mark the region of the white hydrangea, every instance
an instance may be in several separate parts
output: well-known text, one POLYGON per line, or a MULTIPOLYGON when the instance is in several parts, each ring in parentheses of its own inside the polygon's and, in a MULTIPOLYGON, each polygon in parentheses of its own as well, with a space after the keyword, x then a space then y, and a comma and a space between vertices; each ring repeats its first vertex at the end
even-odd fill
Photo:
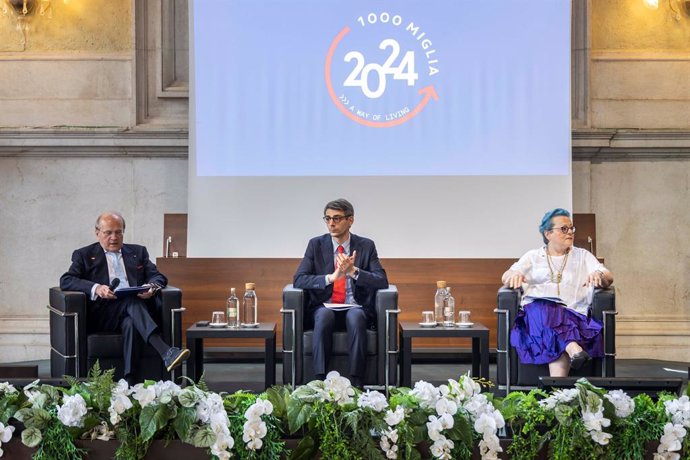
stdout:
POLYGON ((685 395, 677 399, 664 402, 667 414, 671 415, 671 419, 674 424, 682 425, 686 428, 690 428, 690 398, 686 395, 685 395))
POLYGON ((15 427, 10 425, 6 426, 0 422, 0 457, 2 457, 4 453, 1 447, 3 443, 9 443, 12 438, 13 432, 15 431, 15 427))
POLYGON ((617 417, 622 418, 628 417, 633 412, 635 408, 635 404, 633 399, 628 396, 624 391, 620 390, 614 390, 603 396, 612 403, 615 409, 615 413, 617 417))
POLYGON ((75 396, 65 395, 63 398, 63 404, 57 406, 57 414, 58 418, 65 426, 74 427, 79 427, 83 426, 83 418, 86 416, 87 412, 86 402, 80 394, 73 395, 75 396))
POLYGON ((440 397, 440 390, 429 383, 422 380, 416 382, 414 388, 409 394, 416 397, 419 402, 421 407, 427 409, 435 409, 436 402, 440 397))
POLYGON ((387 408, 388 404, 385 395, 377 391, 368 391, 361 394, 357 402, 358 407, 365 408, 369 408, 377 412, 381 412, 387 408))

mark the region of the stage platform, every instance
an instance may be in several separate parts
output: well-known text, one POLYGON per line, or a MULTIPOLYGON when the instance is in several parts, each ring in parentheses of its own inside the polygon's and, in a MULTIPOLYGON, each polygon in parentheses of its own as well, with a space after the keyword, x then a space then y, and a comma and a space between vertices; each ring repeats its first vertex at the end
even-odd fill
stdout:
MULTIPOLYGON (((241 389, 253 391, 263 391, 264 368, 262 362, 253 362, 251 353, 243 357, 234 356, 234 361, 242 361, 233 363, 221 362, 228 359, 227 354, 217 351, 206 354, 204 368, 207 382, 211 390, 218 391, 233 392, 241 389)), ((634 378, 683 378, 687 386, 689 363, 646 359, 621 359, 616 361, 616 376, 634 378)), ((413 357, 412 374, 412 382, 424 380, 436 385, 444 383, 450 378, 456 379, 461 375, 471 370, 469 355, 459 364, 444 362, 438 362, 430 363, 426 353, 415 353, 413 357)), ((6 365, 14 364, 21 365, 38 365, 39 378, 50 378, 50 360, 40 360, 17 363, 2 363, 6 365)), ((282 366, 279 359, 276 371, 277 383, 282 384, 282 366)), ((491 360, 489 372, 490 378, 495 380, 496 372, 495 360, 491 360)))

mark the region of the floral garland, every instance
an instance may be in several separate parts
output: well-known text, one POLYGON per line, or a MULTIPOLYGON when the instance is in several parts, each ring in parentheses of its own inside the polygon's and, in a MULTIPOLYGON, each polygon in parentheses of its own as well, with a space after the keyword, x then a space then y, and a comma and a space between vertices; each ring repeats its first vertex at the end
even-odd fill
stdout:
POLYGON ((152 439, 176 439, 206 449, 216 459, 275 459, 286 454, 281 438, 284 426, 294 433, 301 430, 302 440, 290 457, 295 460, 313 458, 318 450, 325 457, 346 460, 350 458, 423 458, 425 443, 432 456, 439 459, 468 458, 476 446, 482 459, 497 459, 502 450, 498 435, 505 425, 529 426, 528 432, 512 429, 517 443, 525 448, 524 454, 508 451, 520 458, 530 458, 545 440, 549 442, 551 459, 639 457, 644 448, 644 443, 655 439, 660 442, 654 460, 677 460, 690 449, 690 398, 665 394, 656 403, 644 394, 631 398, 621 390, 606 391, 581 380, 571 389, 554 391, 550 395, 539 390, 494 401, 490 393, 481 393, 482 383, 466 375, 437 387, 421 380, 412 388, 393 388, 389 398, 377 391, 361 392, 336 372, 329 373, 324 381, 313 381, 292 391, 287 387, 274 387, 259 395, 241 392, 226 396, 209 391, 203 381, 183 388, 172 382, 147 382, 130 387, 126 381, 112 382, 112 371, 102 373, 97 368, 86 382, 71 381, 71 388, 58 388, 34 382, 19 390, 8 383, 0 383, 0 458, 4 453, 2 446, 13 440, 15 429, 9 422, 14 418, 24 424, 20 442, 37 450, 36 458, 54 458, 59 448, 61 458, 78 459, 84 454, 73 443, 78 438, 105 441, 116 438, 121 441, 116 458, 142 459, 152 439), (535 421, 543 424, 545 431, 534 439, 535 421), (522 435, 530 437, 528 441, 518 442, 522 435))

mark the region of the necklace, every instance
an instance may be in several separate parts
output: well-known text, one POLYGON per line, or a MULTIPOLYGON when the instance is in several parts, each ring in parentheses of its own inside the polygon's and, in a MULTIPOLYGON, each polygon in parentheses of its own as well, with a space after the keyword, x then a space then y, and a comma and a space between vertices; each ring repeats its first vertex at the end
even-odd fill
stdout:
POLYGON ((560 298, 560 283, 562 280, 563 271, 568 259, 569 254, 569 250, 564 254, 563 260, 559 269, 555 272, 555 266, 552 261, 547 246, 545 246, 544 249, 546 254, 547 260, 547 264, 549 269, 550 275, 550 281, 557 284, 557 294, 560 298))

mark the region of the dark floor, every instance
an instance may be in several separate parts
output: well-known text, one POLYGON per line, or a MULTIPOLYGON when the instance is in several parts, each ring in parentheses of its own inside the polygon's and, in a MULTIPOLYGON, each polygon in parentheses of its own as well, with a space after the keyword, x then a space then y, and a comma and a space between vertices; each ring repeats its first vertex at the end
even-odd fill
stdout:
MULTIPOLYGON (((232 392, 241 389, 255 391, 263 389, 264 368, 263 363, 251 362, 232 363, 222 362, 212 357, 204 366, 205 376, 210 388, 216 391, 232 392)), ((687 386, 689 363, 644 359, 618 359, 616 363, 616 376, 631 378, 682 378, 687 386)), ((468 361, 467 364, 442 363, 438 364, 416 363, 412 365, 412 382, 423 380, 437 385, 446 382, 448 378, 456 379, 461 375, 470 371, 471 365, 468 361)), ((38 365, 39 377, 46 378, 50 376, 50 360, 38 360, 13 364, 32 365, 38 365)), ((282 383, 282 365, 278 362, 276 371, 277 383, 282 383)), ((490 367, 490 377, 494 380, 496 373, 496 366, 492 363, 490 367)))

